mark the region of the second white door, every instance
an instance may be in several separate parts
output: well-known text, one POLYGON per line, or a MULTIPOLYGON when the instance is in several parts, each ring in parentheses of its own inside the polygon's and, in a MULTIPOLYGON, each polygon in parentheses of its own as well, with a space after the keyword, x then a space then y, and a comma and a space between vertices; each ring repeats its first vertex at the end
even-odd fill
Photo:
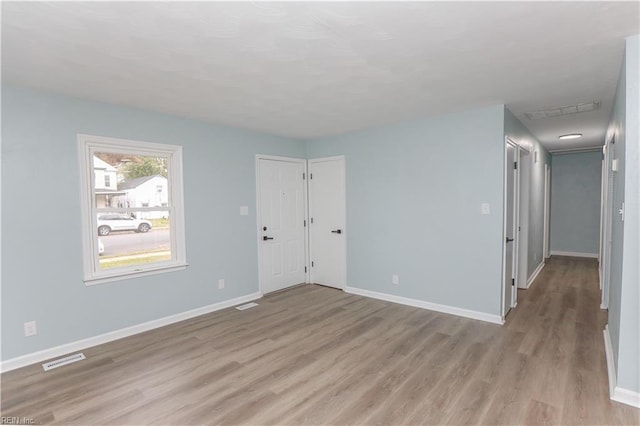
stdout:
POLYGON ((258 192, 259 196, 258 215, 260 258, 260 279, 262 292, 267 293, 306 282, 305 261, 305 210, 306 194, 303 176, 305 172, 305 160, 277 158, 258 158, 258 192))
POLYGON ((505 147, 505 183, 504 192, 505 201, 504 212, 505 216, 504 233, 504 268, 503 277, 504 281, 503 286, 503 319, 510 310, 515 305, 517 289, 515 283, 517 263, 515 261, 517 252, 516 239, 517 238, 518 196, 517 161, 518 155, 516 146, 508 141, 505 147))
POLYGON ((309 160, 308 164, 309 178, 309 209, 310 223, 309 228, 311 271, 310 281, 314 283, 342 289, 346 286, 346 214, 345 191, 345 164, 344 157, 331 157, 309 160))

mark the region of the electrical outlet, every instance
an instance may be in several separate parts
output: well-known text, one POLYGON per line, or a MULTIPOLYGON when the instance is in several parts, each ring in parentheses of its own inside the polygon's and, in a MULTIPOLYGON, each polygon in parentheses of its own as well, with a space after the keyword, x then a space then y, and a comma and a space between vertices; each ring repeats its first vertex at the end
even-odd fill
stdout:
POLYGON ((397 285, 399 284, 399 276, 397 275, 392 275, 392 284, 397 285))
POLYGON ((37 335, 37 326, 36 321, 30 321, 32 322, 28 322, 24 323, 24 331, 25 337, 37 335))
POLYGON ((225 280, 223 279, 219 279, 218 282, 218 289, 224 289, 225 287, 225 280))

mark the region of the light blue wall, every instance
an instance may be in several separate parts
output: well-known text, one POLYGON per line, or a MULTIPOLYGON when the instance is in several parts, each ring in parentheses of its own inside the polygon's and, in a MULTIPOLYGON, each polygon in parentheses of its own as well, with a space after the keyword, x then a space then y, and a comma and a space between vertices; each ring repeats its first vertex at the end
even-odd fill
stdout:
POLYGON ((258 291, 255 201, 255 153, 305 157, 304 145, 296 141, 143 111, 42 93, 20 88, 2 86, 2 360, 63 344, 258 291), (83 284, 77 133, 82 133, 162 143, 183 145, 187 259, 189 267, 183 271, 87 287, 83 284), (23 337, 23 322, 37 320, 39 334, 27 338, 23 337), (249 206, 250 216, 239 216, 240 205, 249 206), (217 290, 218 278, 226 279, 226 289, 217 290))
POLYGON ((551 159, 549 154, 528 130, 509 110, 505 108, 504 133, 514 142, 528 149, 531 153, 525 157, 530 163, 529 202, 529 221, 528 244, 527 277, 530 277, 543 261, 544 227, 544 184, 545 164, 551 166, 551 159), (538 161, 535 160, 537 151, 538 161))
POLYGON ((627 39, 626 50, 626 117, 625 188, 625 210, 622 283, 622 291, 620 321, 620 343, 618 365, 618 386, 636 392, 640 392, 640 104, 640 36, 635 36, 627 39))
MULTIPOLYGON (((623 241, 624 224, 617 215, 613 215, 612 224, 612 236, 610 278, 609 288, 608 321, 609 330, 612 342, 614 355, 614 363, 618 366, 618 359, 620 336, 621 289, 622 279, 623 241)), ((616 172, 613 190, 613 201, 614 211, 621 206, 624 198, 625 141, 626 131, 625 127, 626 117, 626 60, 623 62, 618 82, 612 115, 607 134, 608 139, 614 134, 615 142, 611 147, 611 157, 618 160, 618 172, 616 172)))
POLYGON ((640 276, 639 263, 640 217, 639 213, 640 183, 639 175, 640 165, 640 109, 638 104, 640 79, 640 36, 635 36, 627 39, 624 60, 621 71, 614 103, 614 108, 607 135, 615 135, 615 156, 620 161, 614 187, 614 207, 616 211, 624 201, 626 213, 624 223, 618 215, 614 215, 612 241, 612 257, 608 321, 617 372, 617 383, 619 387, 635 392, 640 392, 640 314, 640 276))
POLYGON ((551 203, 550 224, 550 242, 552 251, 572 252, 593 254, 597 255, 599 251, 601 195, 602 152, 589 152, 583 153, 552 155, 551 203))
POLYGON ((436 117, 404 124, 366 130, 335 137, 307 142, 307 158, 344 155, 346 159, 348 286, 400 296, 492 314, 500 315, 502 257, 503 105, 436 117), (480 215, 482 202, 491 203, 491 215, 480 215), (393 285, 390 278, 394 274, 399 275, 400 285, 393 285))

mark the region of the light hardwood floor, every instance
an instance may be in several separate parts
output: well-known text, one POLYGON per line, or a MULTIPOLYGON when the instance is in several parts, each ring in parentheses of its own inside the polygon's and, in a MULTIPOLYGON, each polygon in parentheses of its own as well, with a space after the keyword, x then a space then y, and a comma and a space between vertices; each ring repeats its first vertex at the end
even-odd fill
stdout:
POLYGON ((559 257, 551 259, 530 290, 520 291, 518 306, 501 326, 370 299, 314 285, 304 285, 262 298, 257 307, 244 311, 229 309, 85 350, 86 360, 44 373, 39 364, 2 374, 2 416, 29 417, 40 423, 85 424, 441 424, 640 424, 640 410, 609 401, 602 331, 607 316, 600 310, 596 261, 559 257))

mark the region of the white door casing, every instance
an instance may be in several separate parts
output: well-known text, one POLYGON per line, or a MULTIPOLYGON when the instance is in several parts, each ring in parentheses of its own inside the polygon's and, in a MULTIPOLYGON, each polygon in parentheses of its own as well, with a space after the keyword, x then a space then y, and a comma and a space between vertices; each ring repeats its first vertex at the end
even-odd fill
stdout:
POLYGON ((607 141, 602 148, 601 175, 601 195, 600 218, 599 248, 598 256, 600 289, 602 289, 603 279, 602 273, 603 259, 603 255, 604 251, 603 247, 604 243, 605 225, 605 202, 607 179, 607 141))
POLYGON ((263 156, 256 156, 257 178, 257 215, 259 258, 259 276, 261 293, 268 293, 306 282, 306 230, 305 226, 306 216, 306 186, 303 176, 306 172, 306 161, 292 158, 263 156))
POLYGON ((313 159, 308 161, 309 211, 309 233, 310 247, 309 251, 311 264, 310 271, 310 282, 342 289, 346 287, 346 203, 345 180, 345 161, 344 156, 313 159))
POLYGON ((607 266, 607 259, 606 259, 608 252, 607 246, 608 232, 607 222, 608 208, 608 198, 609 168, 609 151, 608 147, 609 143, 608 140, 603 147, 602 169, 601 176, 601 210, 599 262, 600 288, 602 292, 601 303, 601 307, 605 307, 604 303, 605 299, 604 285, 607 266))
POLYGON ((545 163, 544 168, 544 205, 543 232, 543 243, 542 256, 541 263, 550 257, 550 249, 549 251, 550 243, 550 199, 551 181, 551 175, 549 165, 545 163))
POLYGON ((605 144, 604 153, 604 172, 602 177, 604 193, 602 199, 603 206, 602 210, 603 216, 603 230, 601 238, 601 287, 602 291, 601 300, 601 308, 608 309, 611 268, 611 257, 613 233, 613 218, 615 214, 614 196, 613 192, 616 176, 616 172, 613 170, 612 163, 615 158, 615 139, 611 139, 605 144))

